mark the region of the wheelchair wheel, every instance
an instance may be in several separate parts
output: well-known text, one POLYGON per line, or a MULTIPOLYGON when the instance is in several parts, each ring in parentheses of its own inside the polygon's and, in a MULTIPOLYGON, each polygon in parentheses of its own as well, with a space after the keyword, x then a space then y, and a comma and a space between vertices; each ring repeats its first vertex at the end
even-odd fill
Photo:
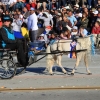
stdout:
POLYGON ((9 79, 13 77, 14 77, 14 76, 16 72, 16 66, 14 62, 12 60, 8 59, 0 59, 0 78, 3 79, 9 79))

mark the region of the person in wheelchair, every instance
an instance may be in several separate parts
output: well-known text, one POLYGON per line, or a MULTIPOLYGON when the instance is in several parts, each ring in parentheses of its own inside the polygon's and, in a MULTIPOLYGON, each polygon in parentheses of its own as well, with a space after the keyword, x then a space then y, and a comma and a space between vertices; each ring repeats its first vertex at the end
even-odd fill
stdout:
POLYGON ((28 63, 27 53, 23 52, 25 51, 23 47, 25 47, 23 45, 23 41, 19 39, 16 39, 11 28, 12 19, 11 19, 9 15, 4 15, 2 19, 3 23, 2 29, 1 27, 0 30, 0 48, 14 50, 18 51, 17 52, 17 58, 19 63, 24 67, 26 67, 28 63))

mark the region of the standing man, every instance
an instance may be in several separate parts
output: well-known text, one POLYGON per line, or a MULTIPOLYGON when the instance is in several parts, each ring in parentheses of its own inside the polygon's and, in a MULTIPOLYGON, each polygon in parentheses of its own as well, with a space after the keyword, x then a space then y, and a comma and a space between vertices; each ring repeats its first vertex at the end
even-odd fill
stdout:
POLYGON ((69 9, 68 16, 69 17, 67 17, 70 21, 72 25, 73 26, 71 27, 76 26, 77 22, 77 20, 74 16, 72 11, 70 10, 69 9))
POLYGON ((30 16, 28 18, 28 28, 30 36, 31 42, 35 42, 37 38, 38 30, 38 26, 37 25, 38 19, 35 13, 35 9, 31 7, 30 10, 30 16))

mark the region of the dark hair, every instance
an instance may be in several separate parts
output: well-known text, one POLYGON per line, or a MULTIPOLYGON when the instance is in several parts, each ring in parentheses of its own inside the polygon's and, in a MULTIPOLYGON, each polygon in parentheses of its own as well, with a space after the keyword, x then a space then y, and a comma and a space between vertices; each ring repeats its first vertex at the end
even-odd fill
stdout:
POLYGON ((85 29, 85 27, 84 26, 80 26, 80 28, 85 29))
POLYGON ((97 23, 100 25, 100 22, 98 21, 94 22, 97 23))
POLYGON ((40 8, 36 9, 41 12, 42 12, 43 9, 40 8))
POLYGON ((68 29, 67 27, 63 27, 62 32, 63 33, 69 30, 68 29))
POLYGON ((48 18, 48 17, 44 12, 43 15, 44 17, 48 18))
POLYGON ((27 27, 27 25, 24 21, 21 26, 22 27, 28 28, 27 27))
POLYGON ((55 32, 56 31, 52 30, 48 33, 50 34, 54 34, 55 32))
POLYGON ((75 13, 80 13, 79 9, 75 11, 77 12, 75 13))
POLYGON ((57 33, 53 30, 52 30, 48 33, 52 35, 52 34, 56 36, 57 36, 57 33))

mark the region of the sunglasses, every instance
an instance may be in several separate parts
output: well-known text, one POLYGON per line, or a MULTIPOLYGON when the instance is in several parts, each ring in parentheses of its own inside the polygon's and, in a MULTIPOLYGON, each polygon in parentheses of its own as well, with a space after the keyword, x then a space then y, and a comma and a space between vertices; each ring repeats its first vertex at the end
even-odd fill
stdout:
POLYGON ((11 22, 9 20, 5 20, 4 22, 11 22))

